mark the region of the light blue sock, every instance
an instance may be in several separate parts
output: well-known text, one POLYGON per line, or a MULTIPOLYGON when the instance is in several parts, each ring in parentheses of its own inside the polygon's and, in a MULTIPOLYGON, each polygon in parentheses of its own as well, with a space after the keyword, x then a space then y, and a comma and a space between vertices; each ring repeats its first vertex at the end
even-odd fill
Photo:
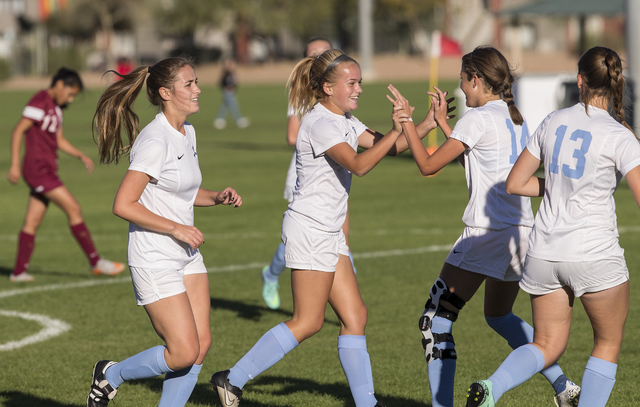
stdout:
POLYGON ((357 407, 372 407, 376 405, 377 401, 374 395, 374 390, 370 359, 366 347, 366 336, 342 335, 338 337, 338 352, 340 361, 350 387, 356 406, 357 407))
POLYGON ((608 400, 615 382, 615 378, 618 365, 592 356, 588 361, 582 378, 580 399, 578 407, 604 407, 608 400))
POLYGON ((247 354, 242 357, 230 371, 228 379, 231 384, 242 389, 247 382, 272 366, 298 345, 298 342, 285 323, 280 323, 263 335, 247 354))
POLYGON ((538 348, 531 344, 526 344, 514 350, 505 360, 489 379, 493 385, 493 393, 495 403, 504 393, 520 385, 542 370, 544 366, 544 357, 542 353, 538 348))
MULTIPOLYGON (((511 312, 509 314, 499 317, 491 317, 485 316, 486 321, 490 327, 506 340, 511 348, 515 349, 526 344, 533 342, 534 331, 533 327, 511 312)), ((557 394, 564 390, 567 379, 564 375, 560 367, 557 363, 540 372, 552 385, 557 394)))
POLYGON ((353 256, 351 251, 348 252, 348 253, 351 263, 354 273, 354 274, 357 273, 354 261, 353 256))
POLYGON ((199 373, 200 373, 202 366, 194 364, 190 367, 177 371, 167 373, 165 376, 161 398, 158 407, 184 407, 197 383, 199 373))
MULTIPOLYGON (((438 358, 431 361, 428 365, 428 375, 433 407, 451 407, 453 404, 454 388, 454 381, 456 366, 456 359, 442 359, 438 358)), ((445 318, 434 316, 431 329, 433 333, 451 333, 453 322, 445 318)), ((437 345, 439 349, 445 349, 454 348, 454 344, 450 342, 444 342, 437 345)))
POLYGON ((285 251, 285 247, 284 243, 280 243, 273 256, 268 270, 264 275, 265 280, 272 283, 277 283, 280 275, 284 270, 286 268, 284 255, 285 251))
POLYGON ((108 368, 105 374, 106 379, 110 383, 112 387, 117 388, 126 381, 131 380, 149 378, 155 377, 172 371, 166 364, 164 356, 165 346, 155 346, 126 359, 108 368))

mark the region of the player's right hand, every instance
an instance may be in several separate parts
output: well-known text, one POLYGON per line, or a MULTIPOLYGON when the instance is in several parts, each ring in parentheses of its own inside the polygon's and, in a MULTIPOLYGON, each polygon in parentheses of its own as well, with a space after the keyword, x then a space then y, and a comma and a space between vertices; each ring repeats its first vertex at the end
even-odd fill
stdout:
POLYGON ((20 179, 21 175, 21 172, 19 167, 15 166, 11 166, 7 177, 8 181, 12 184, 17 184, 20 179))
POLYGON ((178 240, 188 244, 194 250, 200 247, 204 242, 204 236, 202 232, 194 226, 190 226, 179 224, 177 224, 173 232, 172 231, 172 236, 178 240))

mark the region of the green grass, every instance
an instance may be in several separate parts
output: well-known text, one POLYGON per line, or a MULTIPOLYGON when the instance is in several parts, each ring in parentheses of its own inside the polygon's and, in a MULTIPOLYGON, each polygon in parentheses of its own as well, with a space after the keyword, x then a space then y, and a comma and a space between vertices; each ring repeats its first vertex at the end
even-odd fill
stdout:
MULTIPOLYGON (((206 234, 206 243, 201 249, 210 273, 213 343, 189 406, 213 406, 216 398, 207 382, 212 372, 231 367, 269 328, 288 318, 292 310, 288 274, 281 277, 282 308, 275 312, 262 303, 259 266, 226 271, 225 266, 267 264, 279 242, 281 219, 287 203, 282 197, 285 175, 292 151, 285 143, 286 103, 283 86, 242 86, 239 96, 243 113, 252 119, 252 126, 241 131, 232 124, 225 131, 214 131, 211 124, 220 100, 219 89, 205 88, 200 99, 201 112, 189 118, 198 132, 198 150, 205 188, 218 189, 233 185, 243 197, 243 208, 196 208, 196 225, 206 234)), ((468 198, 463 169, 454 163, 432 178, 421 178, 409 153, 396 158, 386 158, 366 177, 354 179, 351 200, 351 247, 355 257, 361 291, 369 310, 368 343, 377 395, 389 406, 431 406, 425 365, 417 324, 429 289, 438 275, 447 252, 423 249, 453 243, 464 227, 460 219, 468 198), (398 256, 389 251, 421 249, 398 256)), ((110 281, 92 276, 82 253, 67 229, 64 213, 52 206, 39 231, 30 271, 38 279, 32 284, 10 284, 7 277, 13 267, 17 234, 22 222, 28 193, 25 185, 3 184, 0 202, 0 310, 46 315, 69 323, 73 329, 59 336, 15 350, 0 352, 0 406, 84 406, 94 362, 105 358, 120 360, 161 342, 155 334, 142 307, 136 307, 131 284, 120 276, 111 284, 65 287, 69 284, 110 281), (53 286, 58 288, 8 296, 13 290, 53 286)), ((337 319, 329 308, 323 330, 246 386, 244 406, 354 406, 336 353, 337 319)), ((126 161, 117 166, 99 166, 88 176, 79 161, 60 155, 60 176, 81 203, 87 224, 102 255, 111 259, 125 261, 128 225, 111 214, 111 203, 126 168, 126 161)), ((631 307, 615 386, 609 405, 637 406, 640 318, 638 294, 640 255, 633 249, 640 244, 638 209, 624 182, 617 193, 618 219, 631 277, 631 307)), ((463 405, 466 386, 473 381, 491 375, 511 349, 484 323, 481 292, 463 310, 453 329, 459 356, 456 377, 455 405, 463 405)), ((90 123, 99 91, 85 91, 65 113, 65 136, 97 161, 97 149, 92 140, 90 123)), ((568 377, 579 383, 593 343, 591 329, 582 307, 576 302, 569 347, 560 362, 568 377)), ((385 98, 387 84, 366 84, 356 116, 371 128, 386 132, 390 127, 391 104, 385 98)), ((5 92, 0 99, 0 133, 6 135, 0 155, 0 167, 5 175, 9 165, 8 136, 32 92, 5 92)), ((499 405, 535 406, 552 405, 552 389, 540 375, 502 397, 499 405)), ((124 384, 120 389, 116 406, 157 406, 162 382, 160 378, 124 384)), ((0 315, 0 343, 18 340, 41 329, 35 322, 0 315)), ((426 114, 426 84, 417 83, 395 83, 417 109, 415 118, 426 114)), ((144 125, 156 114, 142 95, 136 108, 144 125)), ((528 296, 520 294, 514 312, 530 322, 528 296)), ((444 85, 445 90, 453 90, 454 82, 444 85)))

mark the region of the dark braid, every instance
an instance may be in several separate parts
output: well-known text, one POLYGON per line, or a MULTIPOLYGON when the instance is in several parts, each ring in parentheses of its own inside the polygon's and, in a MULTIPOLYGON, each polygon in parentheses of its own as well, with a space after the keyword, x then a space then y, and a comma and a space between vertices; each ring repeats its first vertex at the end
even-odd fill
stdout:
POLYGON ((622 124, 630 130, 633 131, 625 120, 625 114, 623 105, 624 95, 624 79, 622 71, 622 63, 618 55, 614 50, 604 47, 593 47, 583 54, 578 63, 578 71, 581 76, 583 81, 583 85, 580 91, 580 101, 584 104, 587 111, 590 103, 592 103, 594 98, 603 98, 607 103, 607 109, 610 115, 617 121, 622 124))
POLYGON ((492 47, 478 47, 462 57, 462 71, 466 73, 469 77, 476 76, 484 80, 485 85, 492 94, 499 95, 508 105, 510 116, 514 124, 521 125, 525 121, 515 104, 512 92, 512 85, 515 80, 513 76, 511 67, 505 57, 496 49, 492 47))

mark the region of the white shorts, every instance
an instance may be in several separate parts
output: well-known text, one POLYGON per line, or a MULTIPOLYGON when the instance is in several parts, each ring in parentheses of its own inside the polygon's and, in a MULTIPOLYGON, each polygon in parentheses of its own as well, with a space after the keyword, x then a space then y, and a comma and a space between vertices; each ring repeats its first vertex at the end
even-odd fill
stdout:
POLYGON ((467 226, 452 248, 445 262, 462 269, 504 281, 520 281, 524 262, 528 246, 528 238, 532 228, 524 226, 512 226, 499 231, 482 228, 469 227, 467 226))
POLYGON ((185 275, 207 273, 201 253, 197 253, 194 259, 181 269, 156 269, 136 267, 129 266, 135 294, 138 305, 148 305, 161 299, 177 295, 186 291, 183 280, 185 275))
POLYGON ((583 262, 554 262, 527 256, 523 275, 520 285, 523 291, 535 295, 544 295, 558 290, 565 286, 571 289, 576 297, 580 297, 584 294, 602 291, 622 284, 629 280, 629 274, 624 257, 621 255, 598 260, 583 262))
POLYGON ((282 235, 282 240, 285 245, 285 259, 286 267, 293 269, 321 271, 328 272, 335 272, 340 254, 348 256, 349 250, 342 230, 335 234, 325 233, 309 230, 305 228, 285 213, 283 218, 282 235))

